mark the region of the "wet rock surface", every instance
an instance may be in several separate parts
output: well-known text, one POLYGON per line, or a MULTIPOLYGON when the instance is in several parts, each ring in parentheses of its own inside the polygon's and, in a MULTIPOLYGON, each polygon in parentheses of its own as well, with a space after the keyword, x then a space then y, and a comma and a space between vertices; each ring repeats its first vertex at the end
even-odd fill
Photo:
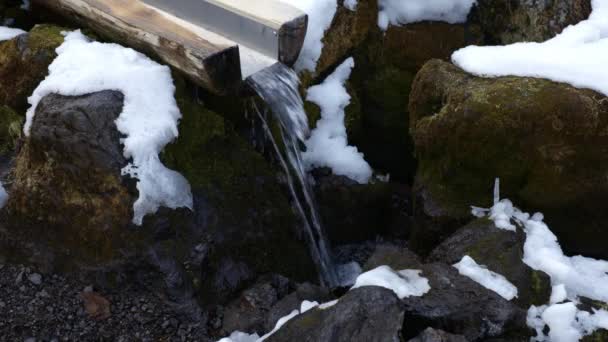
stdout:
POLYGON ((392 291, 377 287, 365 287, 350 291, 333 306, 326 309, 312 309, 303 314, 292 319, 277 332, 269 337, 267 341, 314 341, 318 342, 327 341, 400 341, 400 334, 403 322, 403 309, 399 300, 392 291))

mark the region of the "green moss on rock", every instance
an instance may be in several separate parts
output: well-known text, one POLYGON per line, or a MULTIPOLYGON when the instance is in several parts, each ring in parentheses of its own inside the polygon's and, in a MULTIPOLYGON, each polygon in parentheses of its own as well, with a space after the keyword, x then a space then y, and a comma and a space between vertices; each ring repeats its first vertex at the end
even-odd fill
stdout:
POLYGON ((28 34, 19 36, 11 40, 0 43, 0 105, 6 105, 15 109, 20 112, 24 112, 27 108, 27 99, 38 85, 48 74, 48 67, 56 57, 55 49, 64 42, 61 33, 64 29, 53 25, 36 25, 28 34))
POLYGON ((448 63, 435 60, 426 64, 416 77, 410 99, 410 126, 420 164, 416 178, 416 191, 425 193, 423 203, 426 213, 457 219, 469 217, 470 205, 489 206, 494 179, 501 178, 501 194, 530 210, 542 210, 549 219, 556 217, 550 224, 559 233, 586 222, 585 228, 578 230, 577 239, 566 236, 566 246, 592 255, 605 254, 605 249, 595 242, 599 234, 608 234, 607 230, 601 229, 602 211, 599 206, 608 195, 608 184, 604 178, 608 167, 608 135, 608 102, 603 100, 604 96, 595 92, 541 79, 509 77, 486 79, 474 77, 448 63))
POLYGON ((0 156, 4 155, 13 150, 15 146, 16 142, 21 135, 21 128, 24 120, 22 116, 20 116, 14 111, 10 108, 6 106, 0 106, 0 156))

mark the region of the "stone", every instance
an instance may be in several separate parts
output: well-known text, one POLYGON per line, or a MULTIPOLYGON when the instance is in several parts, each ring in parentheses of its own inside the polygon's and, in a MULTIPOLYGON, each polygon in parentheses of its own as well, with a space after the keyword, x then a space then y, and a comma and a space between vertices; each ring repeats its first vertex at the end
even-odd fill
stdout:
POLYGON ((37 273, 33 273, 28 276, 28 280, 33 284, 36 285, 41 285, 42 283, 42 276, 39 274, 37 273))
POLYGON ((540 306, 548 302, 551 292, 551 285, 550 278, 542 272, 533 270, 523 262, 523 248, 525 241, 525 233, 520 230, 516 232, 499 229, 489 219, 478 219, 463 227, 435 248, 426 260, 433 262, 442 262, 452 265, 460 261, 463 256, 467 255, 474 259, 478 264, 487 266, 490 270, 502 275, 518 289, 518 297, 512 300, 525 310, 532 305, 540 306))
POLYGON ((279 330, 268 338, 269 342, 289 341, 316 342, 350 342, 359 341, 396 342, 401 341, 400 335, 403 324, 403 308, 397 296, 390 290, 379 287, 364 287, 350 291, 334 305, 326 309, 314 308, 294 318, 288 322, 279 330))
POLYGON ((111 314, 110 307, 110 302, 105 298, 99 294, 94 292, 82 292, 80 295, 86 312, 92 319, 99 320, 104 320, 110 318, 111 314))
POLYGON ((461 335, 456 335, 447 333, 444 331, 431 328, 426 328, 421 334, 414 338, 409 340, 409 342, 467 342, 466 338, 461 335))
POLYGON ((526 311, 507 301, 498 295, 467 278, 459 275, 457 270, 452 266, 440 263, 431 263, 423 266, 421 275, 429 279, 430 291, 421 297, 407 297, 402 300, 405 308, 404 321, 405 327, 403 335, 407 339, 413 338, 429 327, 464 336, 467 340, 472 341, 482 340, 493 337, 498 337, 508 333, 520 334, 522 341, 528 334, 526 323, 526 311))
POLYGON ((604 228, 605 214, 601 204, 608 200, 608 183, 604 177, 608 166, 608 103, 605 96, 596 92, 542 79, 513 77, 503 77, 487 79, 471 76, 448 62, 434 60, 427 63, 417 75, 410 98, 410 129, 414 139, 419 165, 414 187, 417 220, 424 215, 438 221, 458 222, 451 228, 458 228, 461 222, 470 218, 470 205, 488 207, 491 203, 494 179, 501 178, 501 197, 511 199, 516 205, 527 211, 542 211, 549 226, 557 236, 566 253, 604 258, 608 257, 607 250, 602 242, 608 233, 604 228))

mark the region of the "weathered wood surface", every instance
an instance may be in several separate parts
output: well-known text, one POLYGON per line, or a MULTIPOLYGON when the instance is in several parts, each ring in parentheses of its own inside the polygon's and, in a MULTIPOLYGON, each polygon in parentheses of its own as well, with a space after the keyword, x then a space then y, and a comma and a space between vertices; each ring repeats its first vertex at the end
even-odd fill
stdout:
POLYGON ((85 26, 106 38, 155 56, 163 62, 181 71, 196 83, 212 92, 219 94, 227 94, 237 90, 242 81, 238 47, 229 41, 212 34, 205 34, 190 24, 167 13, 147 5, 139 0, 32 0, 35 9, 47 10, 85 26))

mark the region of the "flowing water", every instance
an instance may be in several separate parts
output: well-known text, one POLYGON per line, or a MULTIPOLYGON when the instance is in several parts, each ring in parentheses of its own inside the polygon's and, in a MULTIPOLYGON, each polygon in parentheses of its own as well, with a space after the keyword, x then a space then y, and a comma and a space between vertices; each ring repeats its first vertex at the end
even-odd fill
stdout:
POLYGON ((323 230, 308 175, 303 163, 301 153, 301 147, 309 132, 307 117, 303 105, 303 101, 298 91, 299 81, 298 77, 293 70, 281 64, 277 63, 271 67, 263 70, 249 77, 247 81, 265 102, 278 122, 283 142, 282 150, 273 136, 266 119, 259 109, 254 106, 254 110, 263 124, 267 136, 271 142, 281 165, 285 171, 289 188, 294 201, 294 205, 302 220, 308 242, 311 250, 311 254, 318 268, 322 282, 327 286, 339 285, 337 270, 329 251, 329 245, 323 230))

